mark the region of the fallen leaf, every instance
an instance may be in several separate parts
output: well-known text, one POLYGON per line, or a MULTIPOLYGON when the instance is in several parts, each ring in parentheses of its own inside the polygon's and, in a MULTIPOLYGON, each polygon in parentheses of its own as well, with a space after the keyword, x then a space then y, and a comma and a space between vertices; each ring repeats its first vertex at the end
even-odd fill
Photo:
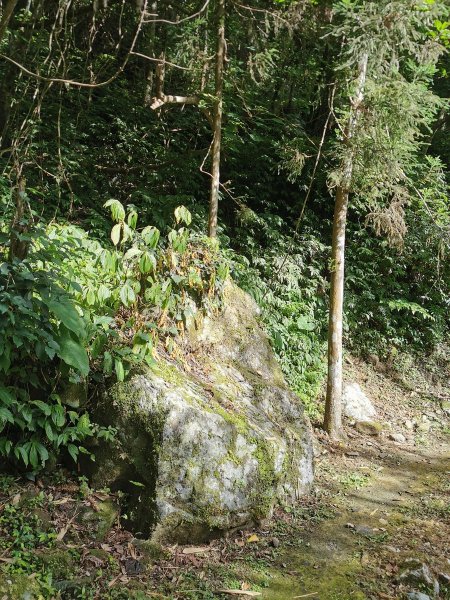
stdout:
POLYGON ((258 536, 255 534, 253 534, 248 537, 246 541, 248 543, 254 543, 260 541, 258 536))
POLYGON ((199 554, 208 552, 212 549, 208 546, 204 546, 206 547, 189 547, 183 548, 182 553, 183 554, 199 554))

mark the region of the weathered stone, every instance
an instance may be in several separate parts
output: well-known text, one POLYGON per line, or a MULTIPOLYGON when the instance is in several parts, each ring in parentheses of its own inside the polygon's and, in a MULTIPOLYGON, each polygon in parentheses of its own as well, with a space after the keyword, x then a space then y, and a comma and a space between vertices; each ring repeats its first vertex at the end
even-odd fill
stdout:
POLYGON ((356 382, 345 384, 343 391, 343 411, 346 416, 358 422, 371 422, 376 416, 376 410, 371 401, 356 382))
POLYGON ((381 424, 377 422, 367 421, 356 422, 355 426, 356 430, 363 434, 373 436, 379 436, 383 428, 381 424))
POLYGON ((433 575, 427 565, 416 559, 410 559, 404 563, 404 569, 400 574, 399 579, 402 583, 414 586, 425 586, 428 588, 433 589, 435 595, 438 595, 439 591, 439 584, 437 580, 433 575))
POLYGON ((423 422, 418 424, 417 431, 421 432, 422 433, 427 433, 430 431, 431 427, 431 423, 428 421, 423 421, 423 422))
POLYGON ((404 435, 400 433, 392 433, 390 434, 389 435, 389 439, 398 443, 405 443, 406 441, 406 439, 404 435))
POLYGON ((96 503, 95 509, 90 506, 86 506, 81 512, 78 518, 81 523, 88 526, 88 530, 92 538, 98 541, 103 541, 117 519, 119 513, 117 505, 109 499, 101 502, 96 503))
POLYGON ((411 420, 407 419, 404 424, 405 424, 405 428, 410 431, 412 431, 414 428, 414 424, 411 420))
POLYGON ((59 395, 62 403, 67 405, 73 408, 79 408, 86 405, 87 401, 87 396, 88 390, 87 379, 77 383, 68 383, 64 390, 61 391, 59 395))
POLYGON ((257 307, 247 294, 231 284, 225 290, 224 312, 212 318, 196 318, 196 324, 190 323, 187 344, 196 358, 196 369, 188 372, 170 361, 160 359, 155 367, 136 374, 128 382, 114 385, 97 404, 96 421, 117 426, 117 436, 113 446, 98 448, 92 476, 95 484, 125 491, 130 501, 126 514, 137 535, 146 536, 152 532, 153 541, 169 539, 184 542, 199 542, 220 534, 225 530, 258 522, 270 515, 276 502, 291 503, 309 488, 313 477, 311 431, 300 400, 286 385, 267 338, 257 319, 257 307))
POLYGON ((416 591, 412 591, 407 594, 407 596, 408 600, 432 600, 430 596, 421 592, 416 591))

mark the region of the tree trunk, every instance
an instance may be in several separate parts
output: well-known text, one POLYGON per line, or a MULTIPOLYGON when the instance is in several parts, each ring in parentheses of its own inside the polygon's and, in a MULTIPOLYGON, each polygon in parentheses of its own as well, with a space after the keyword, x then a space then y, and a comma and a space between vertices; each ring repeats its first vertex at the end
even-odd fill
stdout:
POLYGON ((225 32, 225 6, 226 0, 217 0, 217 27, 218 25, 215 71, 215 101, 213 119, 212 165, 208 232, 209 237, 214 238, 217 234, 217 222, 220 180, 221 137, 222 133, 223 97, 224 67, 226 47, 225 32))
POLYGON ((15 194, 16 206, 15 211, 10 228, 10 238, 9 261, 11 262, 16 259, 21 261, 25 259, 28 253, 29 241, 22 238, 29 232, 29 224, 26 222, 25 215, 26 194, 25 189, 26 184, 24 179, 20 177, 15 194))
MULTIPOLYGON (((150 106, 152 101, 154 82, 155 70, 153 65, 147 65, 147 74, 146 78, 147 80, 145 94, 145 105, 150 106)), ((150 28, 148 33, 147 50, 147 54, 150 56, 154 56, 155 50, 156 28, 156 24, 154 21, 150 24, 150 28)), ((152 14, 157 14, 158 5, 156 0, 151 3, 150 9, 152 14)))
MULTIPOLYGON (((336 190, 334 218, 333 223, 331 264, 332 264, 329 316, 328 345, 328 368, 327 391, 325 410, 324 428, 332 438, 339 439, 342 434, 342 394, 343 372, 343 349, 342 342, 343 320, 345 248, 345 240, 348 203, 354 164, 354 152, 352 149, 344 161, 342 179, 336 190)), ((361 104, 363 100, 367 69, 368 56, 364 54, 359 64, 357 85, 355 97, 352 101, 352 106, 346 132, 346 144, 351 145, 355 132, 361 104)))
POLYGON ((6 4, 1 14, 0 23, 0 43, 7 28, 11 17, 18 1, 19 0, 9 0, 6 4))

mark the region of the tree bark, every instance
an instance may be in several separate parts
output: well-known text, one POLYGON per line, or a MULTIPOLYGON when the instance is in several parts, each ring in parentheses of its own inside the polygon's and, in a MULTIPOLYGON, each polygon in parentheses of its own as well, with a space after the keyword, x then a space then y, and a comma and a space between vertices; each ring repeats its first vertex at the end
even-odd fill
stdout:
MULTIPOLYGON (((341 182, 336 190, 333 226, 331 262, 332 267, 330 297, 328 340, 328 367, 327 390, 325 409, 324 428, 332 438, 339 439, 342 435, 342 394, 343 372, 343 347, 342 343, 343 321, 345 246, 346 227, 348 206, 354 163, 354 151, 350 150, 344 162, 341 182)), ((367 69, 368 55, 364 54, 359 63, 356 94, 353 100, 346 132, 346 145, 350 145, 355 134, 361 104, 363 100, 367 69)))
POLYGON ((211 172, 210 204, 209 209, 208 232, 209 237, 213 238, 217 236, 217 223, 220 180, 221 143, 222 133, 223 101, 224 67, 226 47, 225 30, 225 12, 226 0, 217 0, 217 41, 215 71, 215 101, 213 117, 212 167, 211 172))
POLYGON ((18 1, 19 0, 9 0, 6 4, 1 14, 0 23, 0 41, 1 43, 4 33, 5 33, 12 15, 18 1))
POLYGON ((26 186, 25 179, 21 178, 20 177, 15 194, 16 206, 15 211, 10 228, 10 237, 9 260, 11 262, 16 259, 21 261, 25 259, 28 253, 29 245, 29 241, 22 238, 29 232, 29 225, 25 220, 25 214, 26 194, 25 190, 26 186))

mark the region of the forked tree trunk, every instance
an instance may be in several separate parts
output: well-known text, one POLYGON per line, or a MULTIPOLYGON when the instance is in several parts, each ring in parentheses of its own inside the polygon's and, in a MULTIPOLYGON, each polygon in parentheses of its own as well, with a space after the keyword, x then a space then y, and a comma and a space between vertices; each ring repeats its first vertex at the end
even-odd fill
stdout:
POLYGON ((222 135, 223 97, 224 69, 226 47, 225 32, 225 8, 226 0, 217 0, 217 43, 215 69, 215 100, 213 118, 212 166, 211 175, 210 205, 209 209, 208 236, 214 238, 217 234, 217 222, 220 180, 221 139, 222 135))
MULTIPOLYGON (((328 349, 328 368, 327 391, 325 410, 324 428, 332 438, 339 439, 342 434, 342 395, 343 373, 343 348, 342 343, 343 321, 345 248, 345 240, 348 204, 354 161, 354 150, 349 153, 343 165, 343 173, 340 185, 336 188, 335 206, 332 239, 330 304, 329 312, 328 349)), ((355 97, 352 101, 352 105, 349 120, 346 131, 346 143, 351 146, 356 128, 361 104, 363 100, 367 69, 368 56, 364 55, 359 64, 359 70, 355 97)))

